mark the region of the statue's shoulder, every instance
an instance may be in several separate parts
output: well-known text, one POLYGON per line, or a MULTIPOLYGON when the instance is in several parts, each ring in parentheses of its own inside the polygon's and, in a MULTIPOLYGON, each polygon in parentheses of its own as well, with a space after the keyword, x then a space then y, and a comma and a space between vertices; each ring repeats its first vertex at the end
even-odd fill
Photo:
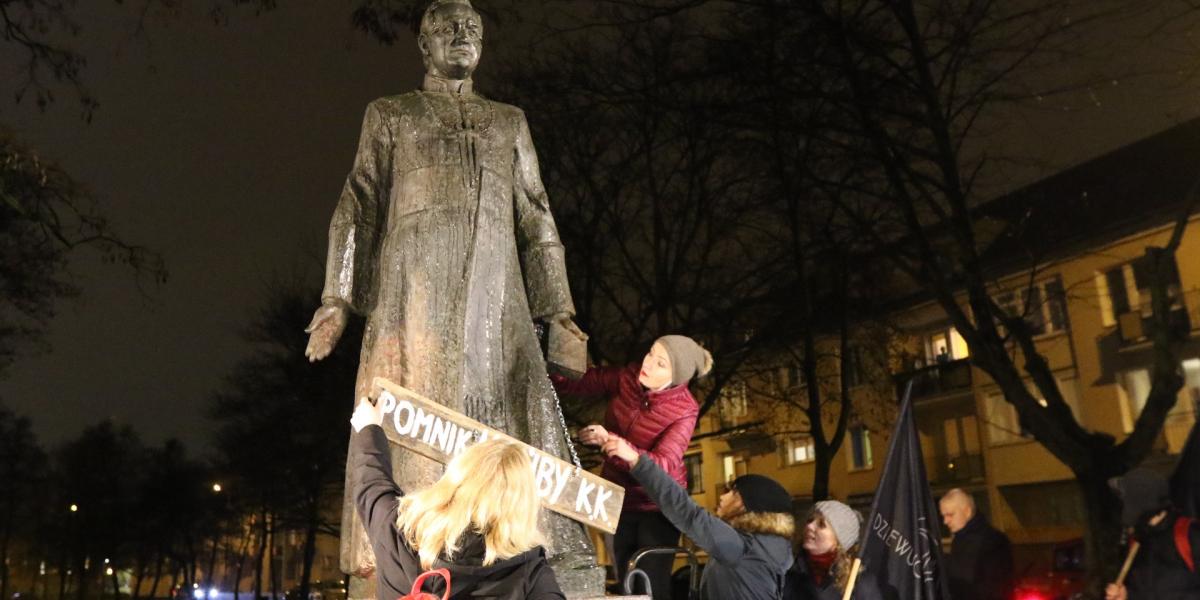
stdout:
POLYGON ((416 91, 411 91, 405 93, 381 97, 374 100, 368 104, 368 110, 374 109, 382 115, 389 116, 400 116, 414 112, 421 103, 416 91))
POLYGON ((525 117, 524 111, 520 108, 516 106, 493 100, 480 96, 489 104, 500 118, 507 120, 523 120, 525 117))

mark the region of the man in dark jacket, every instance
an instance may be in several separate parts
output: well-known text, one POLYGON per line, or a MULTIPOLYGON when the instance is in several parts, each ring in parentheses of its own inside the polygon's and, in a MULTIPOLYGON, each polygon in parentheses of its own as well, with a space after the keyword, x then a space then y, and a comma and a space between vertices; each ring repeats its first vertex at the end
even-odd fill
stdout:
POLYGON ((1111 482, 1123 501, 1122 519, 1124 524, 1132 529, 1132 539, 1139 544, 1139 549, 1124 584, 1110 584, 1106 589, 1106 600, 1179 600, 1200 598, 1200 574, 1195 563, 1200 550, 1200 527, 1195 519, 1182 516, 1171 504, 1167 482, 1163 476, 1147 469, 1138 468, 1111 482))
POLYGON ((700 581, 700 599, 705 600, 747 600, 780 599, 784 575, 792 563, 791 539, 794 533, 794 519, 791 512, 791 495, 777 482, 762 475, 746 475, 735 479, 721 497, 715 517, 693 501, 685 490, 653 461, 640 455, 623 439, 615 437, 603 445, 606 456, 620 458, 631 466, 630 472, 669 520, 710 556, 700 581))
POLYGON ((953 535, 951 550, 946 560, 946 570, 952 600, 1008 600, 1012 597, 1013 575, 1013 562, 1010 541, 1004 534, 993 527, 977 512, 974 500, 967 492, 957 488, 948 492, 938 503, 943 521, 953 535))

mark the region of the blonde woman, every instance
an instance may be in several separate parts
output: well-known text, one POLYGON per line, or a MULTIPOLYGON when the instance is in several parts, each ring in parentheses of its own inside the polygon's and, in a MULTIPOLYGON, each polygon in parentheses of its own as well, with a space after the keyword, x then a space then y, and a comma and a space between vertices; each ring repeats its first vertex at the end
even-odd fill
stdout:
MULTIPOLYGON (((357 477, 355 501, 375 553, 378 600, 393 600, 408 593, 416 576, 427 570, 445 568, 451 572, 451 599, 484 597, 501 599, 558 600, 564 597, 552 571, 548 566, 537 521, 540 508, 528 455, 515 445, 495 439, 472 446, 448 464, 442 477, 430 487, 406 496, 392 479, 388 443, 381 427, 383 412, 364 398, 350 420, 355 430, 350 445, 357 477)), ((442 579, 432 577, 426 591, 442 595, 442 579)))
MULTIPOLYGON (((800 553, 788 574, 784 596, 785 600, 840 600, 847 585, 853 561, 858 551, 861 523, 859 513, 844 503, 833 500, 816 502, 803 530, 800 553)), ((852 597, 856 600, 875 600, 881 597, 873 577, 861 570, 852 597)))

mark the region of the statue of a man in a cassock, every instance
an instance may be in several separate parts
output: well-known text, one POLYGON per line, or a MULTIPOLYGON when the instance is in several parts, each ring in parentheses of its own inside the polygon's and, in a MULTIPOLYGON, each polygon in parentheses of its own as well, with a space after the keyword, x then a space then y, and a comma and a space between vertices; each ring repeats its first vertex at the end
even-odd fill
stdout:
MULTIPOLYGON (((375 100, 367 106, 356 158, 332 218, 323 302, 309 326, 308 358, 318 361, 328 355, 342 333, 351 310, 368 316, 354 397, 368 396, 373 377, 381 376, 567 460, 567 441, 534 325, 540 323, 584 337, 571 321, 574 311, 566 275, 564 252, 551 214, 525 116, 520 109, 486 99, 475 92, 471 78, 482 52, 483 23, 468 0, 435 0, 422 17, 418 42, 427 71, 421 90, 375 100)), ((594 595, 603 595, 591 545, 580 523, 543 510, 551 560, 566 591, 577 581, 596 579, 594 595)), ((341 565, 345 573, 369 575, 374 561, 349 495, 343 509, 341 565)), ((403 488, 416 489, 431 484, 442 472, 441 464, 393 447, 394 476, 403 488)), ((352 490, 353 473, 348 470, 346 490, 352 490)))

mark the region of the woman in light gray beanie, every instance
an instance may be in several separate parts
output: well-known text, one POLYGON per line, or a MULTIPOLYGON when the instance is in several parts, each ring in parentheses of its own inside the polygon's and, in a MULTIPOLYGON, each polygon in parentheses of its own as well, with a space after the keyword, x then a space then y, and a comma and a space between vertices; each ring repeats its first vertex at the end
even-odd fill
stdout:
MULTIPOLYGON (((785 586, 784 598, 802 600, 840 600, 847 585, 853 560, 857 554, 862 527, 861 514, 844 503, 834 500, 827 500, 815 503, 802 533, 800 553, 788 574, 785 586)), ((876 600, 881 597, 874 579, 861 570, 852 597, 857 600, 876 600)))

